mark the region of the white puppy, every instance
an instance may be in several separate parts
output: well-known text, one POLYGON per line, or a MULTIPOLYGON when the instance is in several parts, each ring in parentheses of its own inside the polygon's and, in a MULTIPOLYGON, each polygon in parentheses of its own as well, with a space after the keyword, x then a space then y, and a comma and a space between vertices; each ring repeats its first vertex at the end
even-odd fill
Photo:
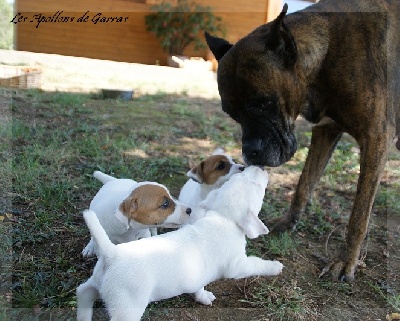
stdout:
POLYGON ((246 167, 240 164, 236 164, 230 156, 225 154, 222 149, 217 149, 213 154, 191 169, 186 175, 190 178, 182 188, 178 199, 183 203, 193 208, 198 206, 200 202, 204 200, 210 192, 222 186, 234 174, 242 172, 246 167))
MULTIPOLYGON (((173 199, 166 187, 160 184, 153 182, 139 182, 129 179, 117 179, 98 171, 92 175, 105 184, 100 189, 91 202, 89 208, 96 213, 100 222, 107 234, 110 240, 115 244, 123 243, 151 236, 149 228, 157 227, 177 228, 187 221, 191 212, 190 208, 173 199)), ((96 241, 92 238, 82 252, 83 256, 89 256, 95 254, 96 250, 96 241)))
POLYGON ((84 217, 92 235, 99 244, 99 258, 91 278, 77 288, 77 320, 82 321, 91 320, 93 303, 100 296, 105 303, 112 320, 124 321, 125 320, 136 321, 140 319, 149 302, 161 300, 185 293, 194 293, 196 301, 209 305, 215 298, 211 292, 205 291, 203 287, 212 281, 222 278, 243 278, 257 275, 272 276, 280 274, 284 265, 277 261, 269 261, 253 256, 248 257, 245 250, 246 242, 245 235, 251 238, 268 233, 268 229, 258 218, 268 180, 267 173, 258 167, 250 166, 241 173, 235 175, 219 189, 212 192, 200 207, 208 209, 205 217, 176 231, 132 242, 116 245, 111 242, 99 222, 95 213, 89 210, 84 212, 84 217))

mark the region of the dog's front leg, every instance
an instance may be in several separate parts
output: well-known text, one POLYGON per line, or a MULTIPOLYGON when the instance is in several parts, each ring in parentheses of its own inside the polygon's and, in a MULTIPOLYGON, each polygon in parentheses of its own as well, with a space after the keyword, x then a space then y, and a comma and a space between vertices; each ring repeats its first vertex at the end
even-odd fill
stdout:
POLYGON ((367 233, 370 214, 382 174, 387 160, 388 150, 388 140, 386 134, 380 135, 374 132, 374 135, 359 141, 360 147, 360 174, 357 187, 357 190, 351 215, 349 221, 346 239, 346 247, 342 252, 342 257, 330 264, 323 272, 330 269, 333 279, 345 280, 349 282, 353 281, 355 270, 358 264, 362 245, 367 233))
POLYGON ((269 220, 266 224, 272 232, 282 232, 294 228, 304 210, 309 199, 323 173, 326 166, 342 134, 342 132, 337 125, 331 123, 326 125, 313 127, 311 143, 306 161, 293 198, 289 212, 283 216, 269 220))
POLYGON ((264 260, 258 257, 252 256, 248 257, 244 255, 238 258, 232 262, 227 270, 225 277, 238 279, 253 276, 263 275, 264 276, 275 276, 281 273, 283 268, 283 264, 278 261, 274 261, 264 260))

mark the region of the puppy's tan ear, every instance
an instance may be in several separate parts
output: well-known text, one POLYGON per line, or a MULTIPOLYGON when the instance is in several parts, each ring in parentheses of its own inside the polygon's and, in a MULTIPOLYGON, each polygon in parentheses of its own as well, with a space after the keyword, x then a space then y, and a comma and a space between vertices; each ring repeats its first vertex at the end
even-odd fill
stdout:
POLYGON ((123 214, 124 213, 127 216, 129 216, 137 211, 138 207, 136 198, 132 197, 127 197, 121 204, 119 207, 119 208, 123 214))
POLYGON ((190 178, 196 182, 200 184, 203 184, 204 180, 203 177, 204 177, 203 173, 204 161, 200 163, 200 164, 188 171, 186 175, 190 178))
POLYGON ((132 197, 128 197, 121 203, 118 209, 115 213, 116 218, 119 220, 127 226, 129 226, 129 224, 130 220, 134 218, 134 213, 137 211, 138 207, 137 201, 136 199, 132 197))
POLYGON ((249 210, 247 215, 239 222, 239 226, 244 232, 248 238, 252 239, 256 238, 261 235, 269 234, 269 230, 257 216, 255 213, 249 210))
POLYGON ((133 214, 137 211, 138 207, 138 206, 136 198, 132 197, 127 197, 120 205, 120 207, 119 207, 122 213, 130 218, 132 218, 133 214))

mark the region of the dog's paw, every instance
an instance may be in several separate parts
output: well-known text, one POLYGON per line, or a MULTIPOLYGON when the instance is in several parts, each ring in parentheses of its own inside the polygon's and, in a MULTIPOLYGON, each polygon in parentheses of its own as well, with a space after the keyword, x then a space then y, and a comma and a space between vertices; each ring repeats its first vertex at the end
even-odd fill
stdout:
POLYGON ((83 250, 82 253, 83 257, 91 257, 96 255, 96 246, 97 246, 94 240, 93 241, 92 237, 86 246, 83 250))
POLYGON ((281 262, 277 261, 271 261, 270 267, 269 270, 270 275, 277 275, 281 274, 284 267, 284 266, 281 262))
POLYGON ((95 255, 94 247, 92 243, 93 242, 89 242, 85 248, 83 249, 82 254, 83 257, 90 257, 95 255))
POLYGON ((277 217, 266 221, 265 223, 272 233, 282 233, 289 230, 294 230, 296 226, 295 222, 291 221, 290 217, 286 216, 277 217))
POLYGON ((202 288, 201 290, 197 291, 194 295, 194 297, 195 301, 200 303, 204 305, 212 305, 212 300, 213 302, 216 298, 213 293, 202 288))
POLYGON ((330 275, 332 280, 335 281, 343 281, 348 282, 350 283, 354 281, 355 277, 354 277, 356 266, 353 266, 349 264, 347 264, 343 261, 339 259, 338 259, 329 263, 321 272, 319 276, 319 278, 321 278, 326 275, 330 275))

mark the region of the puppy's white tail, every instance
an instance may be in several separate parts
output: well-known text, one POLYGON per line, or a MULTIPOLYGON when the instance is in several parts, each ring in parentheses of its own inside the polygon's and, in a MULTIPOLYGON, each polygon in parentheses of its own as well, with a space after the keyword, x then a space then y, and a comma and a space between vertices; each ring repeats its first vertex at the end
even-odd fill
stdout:
POLYGON ((212 155, 225 155, 225 151, 224 148, 220 147, 218 147, 213 151, 212 155))
POLYGON ((99 257, 103 256, 107 259, 111 259, 115 257, 116 253, 115 245, 111 242, 103 227, 101 225, 96 214, 93 210, 86 210, 83 212, 83 216, 92 236, 98 245, 98 249, 96 249, 96 253, 99 257))
POLYGON ((97 179, 103 183, 104 184, 108 182, 117 179, 100 171, 96 171, 93 173, 93 177, 97 179))

